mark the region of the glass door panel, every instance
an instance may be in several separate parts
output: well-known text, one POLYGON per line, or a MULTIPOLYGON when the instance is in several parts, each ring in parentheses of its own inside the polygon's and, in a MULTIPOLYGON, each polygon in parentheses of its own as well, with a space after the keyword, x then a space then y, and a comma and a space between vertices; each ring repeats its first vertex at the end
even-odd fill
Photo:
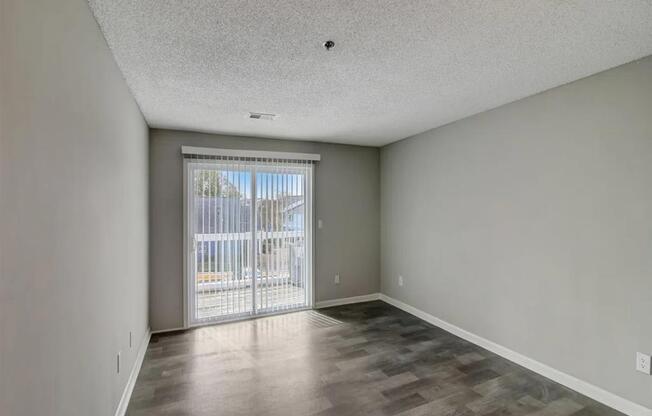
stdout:
POLYGON ((306 199, 305 190, 306 174, 300 169, 285 166, 283 167, 261 167, 256 173, 257 193, 257 231, 256 262, 260 275, 260 279, 256 293, 256 309, 262 313, 300 307, 309 305, 309 293, 306 248, 306 199))
POLYGON ((248 168, 235 163, 205 164, 200 163, 192 167, 191 233, 194 251, 192 255, 191 286, 193 310, 192 319, 195 323, 229 317, 247 316, 253 312, 252 302, 251 211, 251 175, 248 168))

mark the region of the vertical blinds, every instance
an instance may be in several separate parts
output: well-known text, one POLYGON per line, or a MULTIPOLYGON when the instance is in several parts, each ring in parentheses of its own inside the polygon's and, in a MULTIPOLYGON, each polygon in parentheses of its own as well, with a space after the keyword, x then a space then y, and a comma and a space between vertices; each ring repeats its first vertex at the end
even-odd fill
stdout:
POLYGON ((187 167, 187 203, 189 248, 188 259, 188 301, 191 323, 199 323, 310 306, 312 298, 312 182, 314 155, 227 151, 201 152, 184 148, 187 167))

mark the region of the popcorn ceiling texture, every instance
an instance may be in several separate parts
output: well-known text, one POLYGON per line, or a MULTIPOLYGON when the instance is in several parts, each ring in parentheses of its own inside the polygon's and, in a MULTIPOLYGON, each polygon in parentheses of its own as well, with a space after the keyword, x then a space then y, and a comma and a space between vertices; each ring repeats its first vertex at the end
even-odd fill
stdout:
POLYGON ((431 1, 324 0, 320 1, 116 0, 89 0, 90 6, 150 126, 231 134, 335 142, 379 146, 648 55, 652 53, 652 1, 560 0, 467 1, 453 0, 431 1), (248 111, 278 114, 275 121, 247 119, 248 111), (327 52, 321 44, 331 38, 336 46, 327 52))

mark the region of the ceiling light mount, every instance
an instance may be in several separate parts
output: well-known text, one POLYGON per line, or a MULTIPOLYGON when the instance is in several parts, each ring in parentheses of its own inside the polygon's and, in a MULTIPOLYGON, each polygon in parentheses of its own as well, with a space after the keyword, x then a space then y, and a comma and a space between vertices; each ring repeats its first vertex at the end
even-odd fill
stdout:
POLYGON ((328 40, 322 45, 324 46, 326 50, 328 50, 332 49, 335 45, 334 41, 330 40, 328 40))

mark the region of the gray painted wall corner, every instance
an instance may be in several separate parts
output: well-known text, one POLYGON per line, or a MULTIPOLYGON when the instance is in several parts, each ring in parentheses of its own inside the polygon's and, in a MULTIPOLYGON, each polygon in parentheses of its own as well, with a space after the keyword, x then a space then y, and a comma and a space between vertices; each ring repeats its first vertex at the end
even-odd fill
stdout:
POLYGON ((644 406, 652 409, 652 378, 634 371, 635 351, 652 352, 652 255, 652 76, 652 57, 640 60, 389 145, 381 149, 381 269, 383 293, 455 325, 644 406), (399 273, 406 279, 403 288, 396 283, 399 273))

